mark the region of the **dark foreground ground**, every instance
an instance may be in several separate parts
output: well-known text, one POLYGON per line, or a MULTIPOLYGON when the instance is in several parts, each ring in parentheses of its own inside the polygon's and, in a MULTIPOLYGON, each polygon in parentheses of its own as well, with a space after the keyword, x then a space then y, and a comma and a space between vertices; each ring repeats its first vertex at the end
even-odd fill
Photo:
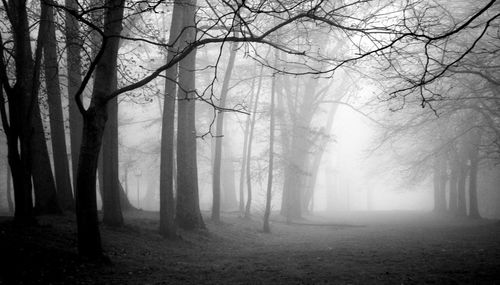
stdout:
POLYGON ((223 215, 224 224, 217 225, 207 222, 208 231, 200 231, 193 233, 182 233, 182 240, 173 242, 162 239, 156 232, 158 222, 155 213, 135 212, 127 214, 127 226, 119 229, 102 228, 103 245, 113 264, 82 263, 77 257, 76 250, 74 219, 70 217, 41 217, 39 226, 26 229, 15 229, 7 217, 0 219, 0 284, 381 284, 500 284, 500 225, 497 221, 460 219, 448 217, 436 217, 428 213, 398 212, 352 213, 339 213, 333 218, 311 217, 297 225, 288 225, 274 220, 272 226, 273 234, 260 233, 261 223, 260 218, 250 221, 241 219, 235 214, 223 215))

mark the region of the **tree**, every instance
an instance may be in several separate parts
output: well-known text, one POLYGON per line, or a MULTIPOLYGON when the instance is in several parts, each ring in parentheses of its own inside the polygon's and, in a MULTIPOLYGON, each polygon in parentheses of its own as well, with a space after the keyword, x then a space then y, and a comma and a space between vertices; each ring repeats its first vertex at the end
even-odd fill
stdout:
POLYGON ((220 108, 217 114, 216 122, 215 147, 213 177, 213 194, 212 215, 212 219, 216 222, 220 222, 220 213, 221 191, 221 173, 222 151, 222 144, 224 124, 224 114, 229 85, 233 68, 234 68, 237 45, 233 42, 230 49, 229 57, 221 91, 219 106, 220 108))
MULTIPOLYGON (((174 180, 174 134, 175 112, 175 101, 177 94, 176 80, 178 75, 178 63, 165 71, 165 81, 164 100, 162 120, 161 147, 160 174, 160 234, 168 238, 175 238, 177 234, 175 219, 174 180)), ((167 55, 167 62, 172 60, 175 55, 178 52, 179 46, 184 39, 181 35, 181 30, 183 26, 183 14, 181 2, 175 1, 173 11, 169 39, 169 47, 167 55)))
MULTIPOLYGON (((196 147, 195 110, 195 100, 196 96, 195 83, 195 68, 196 50, 195 48, 181 60, 179 64, 178 120, 177 149, 177 193, 176 218, 178 226, 185 229, 205 228, 199 207, 196 147)), ((189 44, 196 41, 196 0, 184 1, 182 14, 184 26, 185 42, 189 44)))
MULTIPOLYGON (((9 78, 8 63, 4 57, 5 50, 3 40, 0 36, 0 45, 4 48, 0 56, 0 73, 2 89, 1 113, 3 126, 7 136, 9 163, 13 175, 15 208, 15 220, 20 223, 30 223, 34 222, 32 199, 32 178, 35 189, 35 200, 37 213, 41 214, 48 213, 56 213, 60 211, 57 201, 53 180, 38 102, 39 85, 42 51, 44 41, 42 35, 46 33, 47 24, 45 20, 39 27, 39 34, 36 45, 35 58, 33 59, 29 30, 29 25, 26 1, 2 1, 10 24, 13 41, 13 47, 11 53, 15 55, 15 69, 14 78, 9 78), (8 99, 9 115, 7 114, 3 93, 4 89, 8 99), (15 81, 14 86, 10 85, 11 81, 15 81)), ((47 12, 43 5, 40 18, 44 19, 47 12)))
POLYGON ((79 152, 82 134, 83 124, 83 119, 75 100, 70 97, 77 93, 82 84, 81 69, 82 65, 81 52, 81 41, 79 37, 79 23, 76 17, 69 12, 78 10, 78 2, 75 0, 65 0, 65 6, 68 10, 65 10, 65 25, 66 53, 68 85, 67 89, 69 110, 70 141, 71 151, 73 189, 76 189, 76 183, 78 163, 79 152))
POLYGON ((248 141, 246 159, 246 170, 247 192, 247 199, 245 207, 245 212, 244 217, 250 220, 251 216, 252 190, 251 178, 252 179, 251 173, 251 169, 252 147, 253 137, 255 126, 257 110, 262 85, 263 73, 263 65, 260 71, 257 90, 255 92, 255 102, 254 102, 252 115, 250 123, 250 127, 248 137, 248 141))
POLYGON ((113 90, 113 82, 116 77, 117 58, 124 7, 124 0, 108 0, 106 2, 102 46, 98 54, 99 60, 94 62, 95 68, 95 77, 91 101, 89 107, 85 110, 80 97, 83 84, 75 96, 79 110, 83 117, 83 132, 78 165, 76 195, 76 202, 78 234, 78 247, 80 255, 91 258, 98 258, 102 257, 102 251, 98 223, 96 199, 96 174, 100 147, 101 147, 105 124, 107 119, 107 101, 113 90))
POLYGON ((276 78, 274 77, 272 78, 271 97, 270 111, 269 150, 268 178, 266 196, 266 203, 264 217, 263 231, 269 234, 270 230, 269 219, 270 218, 271 210, 273 177, 274 157, 274 143, 275 121, 275 110, 274 112, 275 104, 275 92, 276 78))
POLYGON ((44 47, 44 53, 45 81, 47 92, 50 121, 51 138, 53 153, 53 157, 58 200, 62 210, 69 211, 74 211, 74 202, 70 178, 68 157, 66 147, 66 138, 64 124, 64 119, 62 110, 61 95, 59 76, 59 71, 54 13, 51 1, 47 4, 41 3, 46 6, 47 12, 47 18, 42 20, 47 21, 47 34, 46 43, 44 47))

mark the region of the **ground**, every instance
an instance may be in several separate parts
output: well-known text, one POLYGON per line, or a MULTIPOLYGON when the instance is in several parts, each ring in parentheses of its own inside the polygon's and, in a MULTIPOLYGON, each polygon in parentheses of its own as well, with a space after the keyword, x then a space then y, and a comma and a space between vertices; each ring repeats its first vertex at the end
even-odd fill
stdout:
POLYGON ((137 211, 126 215, 127 226, 117 229, 102 227, 103 246, 112 263, 92 263, 81 261, 76 254, 76 233, 73 217, 40 217, 38 226, 27 228, 16 228, 7 217, 0 219, 0 284, 423 284, 500 284, 500 222, 491 220, 476 220, 434 215, 430 213, 406 212, 371 212, 337 213, 331 219, 320 215, 309 217, 293 225, 288 225, 280 221, 278 216, 273 218, 271 234, 261 233, 261 218, 256 217, 251 221, 240 218, 235 212, 222 215, 223 224, 214 224, 207 220, 207 231, 181 232, 182 239, 168 242, 155 232, 158 225, 157 213, 137 211))

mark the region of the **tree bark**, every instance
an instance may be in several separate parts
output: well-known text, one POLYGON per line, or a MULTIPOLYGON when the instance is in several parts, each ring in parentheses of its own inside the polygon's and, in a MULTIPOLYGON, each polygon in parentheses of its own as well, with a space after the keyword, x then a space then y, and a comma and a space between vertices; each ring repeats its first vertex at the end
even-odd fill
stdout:
MULTIPOLYGON (((189 230, 201 228, 205 228, 199 207, 198 184, 195 117, 195 112, 196 92, 195 88, 196 48, 190 54, 180 61, 179 66, 179 92, 178 96, 179 100, 178 109, 177 164, 177 192, 176 217, 178 226, 184 229, 189 230)), ((189 43, 194 41, 196 36, 196 0, 183 1, 183 19, 184 25, 185 41, 189 43)))
MULTIPOLYGON (((66 146, 66 139, 61 99, 61 95, 59 79, 59 71, 57 51, 57 44, 54 21, 54 12, 52 6, 47 5, 47 21, 48 29, 46 43, 44 47, 45 74, 48 104, 50 115, 51 143, 52 141, 53 157, 56 183, 57 187, 57 195, 60 207, 65 211, 74 211, 74 201, 69 170, 69 164, 66 146)), ((53 2, 49 0, 49 5, 53 2)))

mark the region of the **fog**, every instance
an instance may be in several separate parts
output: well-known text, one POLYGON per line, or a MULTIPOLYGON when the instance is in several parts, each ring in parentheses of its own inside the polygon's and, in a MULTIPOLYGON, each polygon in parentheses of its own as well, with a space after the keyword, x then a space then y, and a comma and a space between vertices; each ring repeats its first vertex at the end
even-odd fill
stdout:
POLYGON ((500 71, 498 59, 500 36, 500 7, 497 1, 392 0, 344 1, 297 0, 278 1, 240 0, 131 1, 127 0, 30 0, 0 2, 0 119, 2 123, 0 178, 0 284, 315 284, 498 283, 500 218, 500 71))

